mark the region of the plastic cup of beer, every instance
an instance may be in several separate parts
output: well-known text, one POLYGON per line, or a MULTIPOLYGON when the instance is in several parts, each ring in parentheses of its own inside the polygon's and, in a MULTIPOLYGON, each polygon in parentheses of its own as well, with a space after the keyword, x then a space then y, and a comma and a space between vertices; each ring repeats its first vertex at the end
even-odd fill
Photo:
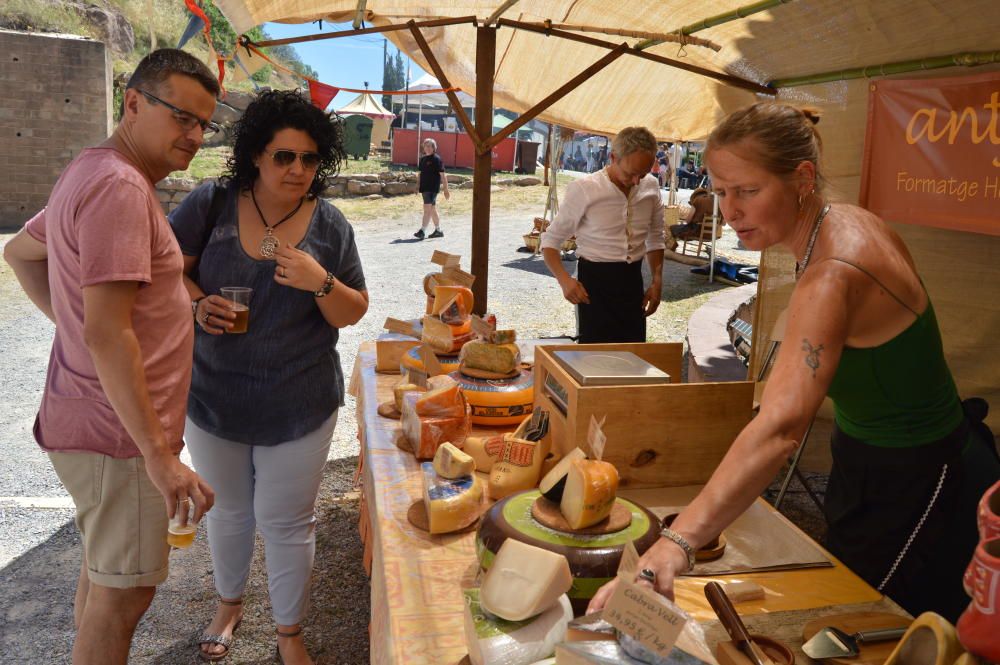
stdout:
POLYGON ((167 542, 172 547, 183 549, 190 547, 194 541, 197 525, 193 520, 193 505, 189 498, 178 500, 174 517, 170 519, 168 527, 167 542))
POLYGON ((225 332, 233 334, 242 334, 247 332, 249 315, 249 306, 253 291, 253 289, 246 287, 223 287, 220 295, 234 303, 233 310, 237 317, 232 321, 233 326, 225 332))

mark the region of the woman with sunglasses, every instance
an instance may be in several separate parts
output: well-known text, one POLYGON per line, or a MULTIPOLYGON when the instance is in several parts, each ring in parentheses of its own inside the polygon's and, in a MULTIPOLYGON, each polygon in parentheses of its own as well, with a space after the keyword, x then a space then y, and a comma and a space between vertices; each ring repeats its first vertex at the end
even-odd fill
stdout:
POLYGON ((307 613, 315 545, 314 506, 344 390, 344 381, 336 346, 339 328, 357 323, 368 309, 368 295, 352 228, 339 211, 318 195, 344 158, 341 126, 293 91, 275 91, 259 94, 236 124, 233 154, 220 184, 208 183, 194 190, 171 215, 171 223, 184 256, 186 281, 198 330, 185 436, 196 469, 217 491, 217 502, 207 525, 219 602, 216 614, 199 641, 199 657, 214 662, 226 656, 243 615, 242 598, 249 572, 257 526, 263 536, 273 617, 277 626, 279 660, 288 665, 313 663, 303 644, 300 623, 307 613), (234 304, 218 295, 222 287, 252 287, 246 333, 236 334, 234 304))

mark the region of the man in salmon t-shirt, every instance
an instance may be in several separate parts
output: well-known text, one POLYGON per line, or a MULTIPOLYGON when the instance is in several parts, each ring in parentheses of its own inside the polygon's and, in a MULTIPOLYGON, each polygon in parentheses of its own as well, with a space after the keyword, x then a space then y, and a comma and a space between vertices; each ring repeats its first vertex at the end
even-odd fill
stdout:
POLYGON ((207 484, 179 460, 192 361, 193 331, 190 300, 182 282, 183 257, 158 201, 153 185, 173 171, 186 169, 209 131, 220 87, 206 66, 184 51, 165 49, 151 53, 139 64, 125 91, 123 119, 108 141, 80 153, 60 176, 45 207, 5 247, 4 254, 26 294, 56 325, 46 384, 34 433, 74 501, 84 549, 74 615, 78 631, 73 650, 73 664, 126 664, 133 631, 168 572, 167 524, 178 502, 190 497, 197 519, 212 506, 214 496, 207 484))

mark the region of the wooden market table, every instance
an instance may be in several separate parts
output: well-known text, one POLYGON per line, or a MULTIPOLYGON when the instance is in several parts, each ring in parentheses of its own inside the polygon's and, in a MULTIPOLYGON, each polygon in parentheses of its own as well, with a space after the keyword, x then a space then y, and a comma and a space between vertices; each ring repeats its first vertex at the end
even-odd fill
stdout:
MULTIPOLYGON (((475 586, 478 569, 474 532, 436 536, 416 530, 405 518, 409 505, 423 493, 414 454, 398 449, 399 422, 376 415, 378 403, 392 400, 392 388, 400 376, 376 374, 374 343, 363 343, 355 363, 349 392, 356 397, 360 445, 359 474, 362 490, 359 528, 365 548, 365 565, 371 579, 371 611, 370 638, 372 663, 405 663, 409 665, 451 665, 459 663, 467 653, 463 629, 463 587, 475 586)), ((807 611, 834 606, 853 606, 904 614, 899 608, 830 555, 833 567, 680 578, 675 585, 676 602, 700 622, 716 619, 701 590, 707 581, 753 580, 768 590, 765 600, 739 604, 740 615, 766 615, 791 611, 807 611)), ((641 490, 644 504, 651 508, 650 499, 654 490, 641 490)), ((624 490, 619 493, 628 499, 630 491, 624 490)))

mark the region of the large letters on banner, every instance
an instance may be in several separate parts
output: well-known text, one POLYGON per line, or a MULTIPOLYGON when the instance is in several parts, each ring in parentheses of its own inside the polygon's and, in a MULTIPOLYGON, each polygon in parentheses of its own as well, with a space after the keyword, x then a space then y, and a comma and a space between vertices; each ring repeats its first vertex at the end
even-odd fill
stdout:
POLYGON ((1000 128, 1000 71, 980 75, 932 79, 871 81, 860 200, 861 205, 891 222, 917 224, 1000 236, 1000 128))

